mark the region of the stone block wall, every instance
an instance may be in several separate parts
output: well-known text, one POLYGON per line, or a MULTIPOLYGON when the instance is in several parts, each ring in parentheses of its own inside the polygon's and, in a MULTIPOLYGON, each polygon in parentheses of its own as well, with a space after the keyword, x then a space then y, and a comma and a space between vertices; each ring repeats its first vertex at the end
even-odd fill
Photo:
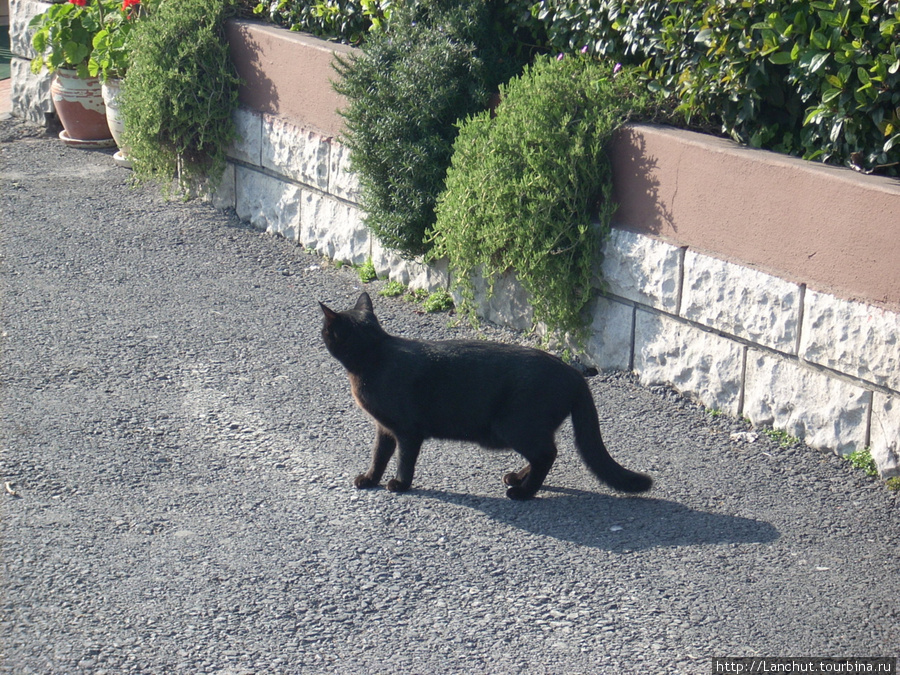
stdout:
POLYGON ((233 208, 242 220, 270 233, 280 235, 330 259, 352 264, 361 264, 371 259, 379 276, 395 279, 411 287, 432 289, 447 285, 447 275, 442 269, 407 260, 380 245, 364 226, 361 210, 357 203, 358 180, 349 170, 349 152, 334 137, 291 123, 280 116, 241 108, 235 116, 240 139, 229 152, 229 163, 221 184, 213 197, 213 203, 222 208, 233 208))
POLYGON ((42 126, 54 112, 50 91, 51 76, 45 71, 38 74, 31 73, 30 61, 36 55, 31 45, 31 32, 26 28, 32 17, 45 11, 50 4, 34 0, 10 0, 10 29, 11 75, 12 84, 10 92, 11 114, 42 126))
MULTIPOLYGON (((816 448, 844 454, 869 446, 883 475, 900 475, 900 313, 859 302, 844 300, 770 274, 644 234, 615 227, 604 247, 602 292, 592 307, 591 330, 583 360, 603 370, 634 370, 644 385, 668 385, 712 408, 790 433, 816 448)), ((267 114, 244 109, 236 113, 242 139, 232 150, 229 168, 214 201, 221 207, 233 207, 242 219, 335 260, 356 264, 372 259, 378 274, 428 291, 449 285, 446 270, 404 260, 380 245, 366 230, 357 200, 357 183, 349 168, 347 150, 334 138, 267 114)), ((526 293, 513 277, 502 281, 490 302, 482 299, 480 313, 490 320, 521 329, 533 326, 526 293)))
POLYGON ((632 313, 607 310, 593 319, 595 327, 606 321, 628 321, 633 338, 627 353, 615 359, 597 359, 598 367, 618 367, 627 360, 644 385, 668 384, 708 406, 761 425, 782 429, 813 447, 845 454, 869 446, 883 476, 900 475, 900 416, 900 370, 896 361, 900 355, 900 313, 866 303, 845 300, 763 272, 641 234, 615 229, 607 244, 603 267, 608 301, 630 308, 632 313))

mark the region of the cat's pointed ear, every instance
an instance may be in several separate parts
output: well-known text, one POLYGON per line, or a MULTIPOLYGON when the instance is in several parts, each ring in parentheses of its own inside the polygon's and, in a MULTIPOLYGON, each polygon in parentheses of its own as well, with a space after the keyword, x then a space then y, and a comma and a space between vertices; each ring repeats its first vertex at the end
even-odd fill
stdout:
POLYGON ((330 324, 337 318, 338 314, 332 310, 320 301, 319 303, 325 317, 327 324, 330 324))
POLYGON ((359 297, 355 306, 354 309, 366 311, 373 312, 373 305, 370 297, 367 292, 363 292, 359 297))

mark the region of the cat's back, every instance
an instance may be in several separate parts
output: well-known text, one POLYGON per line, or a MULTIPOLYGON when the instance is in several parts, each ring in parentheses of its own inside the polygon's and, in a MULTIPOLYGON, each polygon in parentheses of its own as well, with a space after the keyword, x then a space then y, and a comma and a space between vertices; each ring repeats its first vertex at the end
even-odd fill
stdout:
POLYGON ((412 371, 419 371, 428 376, 444 378, 452 380, 463 379, 473 383, 483 380, 540 381, 567 379, 574 375, 581 379, 580 374, 557 357, 542 350, 520 345, 478 340, 421 341, 397 338, 394 350, 398 358, 397 367, 405 367, 412 371))

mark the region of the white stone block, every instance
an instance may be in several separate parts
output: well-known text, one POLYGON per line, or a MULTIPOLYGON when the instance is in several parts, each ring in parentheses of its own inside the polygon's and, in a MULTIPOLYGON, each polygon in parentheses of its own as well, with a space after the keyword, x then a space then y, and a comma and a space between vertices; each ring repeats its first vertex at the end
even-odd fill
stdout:
POLYGON ((262 132, 262 115, 247 109, 239 108, 234 113, 233 117, 236 127, 238 137, 228 152, 229 157, 257 166, 262 166, 262 145, 263 141, 262 132))
POLYGON ((50 92, 51 76, 45 71, 38 74, 33 74, 30 69, 30 62, 25 59, 13 57, 10 64, 11 71, 10 108, 13 115, 39 125, 45 125, 47 121, 47 115, 53 113, 54 109, 50 92))
POLYGON ((531 330, 534 326, 534 314, 529 295, 525 288, 517 279, 514 273, 509 272, 494 281, 492 290, 484 278, 479 275, 475 275, 472 280, 474 289, 476 313, 481 317, 496 324, 513 328, 517 330, 531 330))
POLYGON ((900 391, 900 314, 861 303, 842 300, 828 294, 808 290, 806 294, 802 334, 800 345, 800 356, 804 359, 868 381, 900 391))
POLYGON ((235 208, 238 215, 242 220, 249 222, 255 227, 270 233, 279 234, 290 240, 297 240, 300 227, 301 188, 268 175, 239 166, 235 168, 235 208))
POLYGON ((613 229, 604 245, 601 269, 603 282, 603 290, 611 294, 674 314, 677 309, 683 252, 678 248, 660 240, 623 230, 613 229))
POLYGON ((584 347, 584 359, 586 363, 600 370, 627 370, 630 366, 632 343, 632 329, 634 310, 632 306, 601 297, 592 302, 590 309, 592 320, 588 338, 584 347))
POLYGON ((331 141, 328 193, 357 204, 359 196, 359 185, 358 176, 350 170, 350 150, 345 146, 335 141, 331 141))
POLYGON ((685 253, 685 267, 681 314, 685 318, 734 336, 790 354, 796 353, 799 324, 801 290, 798 285, 762 272, 700 254, 690 250, 685 253))
POLYGON ((739 413, 743 362, 743 346, 724 337, 681 322, 674 318, 638 309, 635 324, 634 367, 643 385, 668 385, 698 400, 705 406, 734 415, 739 413))
POLYGON ((811 447, 829 450, 844 455, 864 447, 871 392, 843 380, 812 369, 780 356, 752 349, 748 352, 743 413, 753 424, 771 426, 803 440, 811 447))
POLYGON ((888 396, 876 391, 873 396, 873 407, 871 423, 870 444, 870 451, 882 477, 887 478, 900 475, 900 396, 888 396))
POLYGON ((427 265, 420 261, 408 261, 401 258, 401 262, 407 271, 409 289, 422 289, 432 292, 441 289, 446 289, 449 285, 449 264, 447 260, 440 260, 433 264, 427 265))
POLYGON ((262 166, 290 179, 318 189, 324 192, 328 189, 330 139, 315 132, 298 127, 272 115, 264 115, 262 123, 262 139, 261 158, 262 166))
POLYGON ((9 32, 10 36, 10 50, 12 54, 29 60, 37 55, 31 44, 31 41, 34 31, 28 29, 28 25, 33 17, 44 12, 50 7, 50 3, 40 2, 33 0, 10 0, 9 6, 10 20, 9 32))
POLYGON ((411 260, 402 257, 395 252, 383 246, 380 241, 372 237, 372 260, 379 278, 386 278, 403 284, 414 290, 420 289, 433 292, 439 289, 446 289, 449 284, 448 264, 446 260, 441 260, 432 265, 427 265, 420 259, 411 260))
POLYGON ((357 207, 320 193, 303 189, 302 194, 302 201, 299 239, 302 244, 331 259, 354 264, 363 264, 371 254, 370 238, 368 231, 363 224, 357 207))
POLYGON ((218 185, 210 190, 209 199, 210 203, 216 208, 222 210, 232 208, 236 208, 236 172, 235 167, 232 163, 227 163, 218 185))

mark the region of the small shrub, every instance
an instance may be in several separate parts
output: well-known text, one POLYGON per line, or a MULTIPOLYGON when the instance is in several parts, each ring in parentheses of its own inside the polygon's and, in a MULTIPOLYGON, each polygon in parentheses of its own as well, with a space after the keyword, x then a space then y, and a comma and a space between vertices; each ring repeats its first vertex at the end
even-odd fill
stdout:
POLYGON ((185 194, 207 181, 215 185, 225 167, 227 148, 237 136, 232 116, 237 106, 239 79, 230 60, 228 44, 224 32, 224 22, 234 11, 234 0, 165 0, 149 16, 136 24, 129 37, 133 51, 131 63, 122 88, 122 111, 125 127, 125 144, 137 178, 154 180, 166 186, 176 176, 181 189, 185 194))
POLYGON ((388 281, 378 294, 384 297, 397 297, 407 293, 407 287, 399 281, 388 281))
POLYGON ((767 428, 762 428, 762 433, 778 443, 781 448, 788 448, 800 442, 799 438, 792 436, 786 431, 781 429, 767 428))
POLYGON ((491 5, 487 0, 471 0, 463 4, 447 1, 412 4, 395 9, 388 32, 370 34, 359 55, 338 61, 335 89, 349 100, 342 114, 346 123, 344 142, 351 151, 351 167, 359 175, 361 204, 366 215, 366 225, 383 243, 410 258, 427 252, 426 232, 433 226, 435 201, 442 190, 459 119, 486 107, 491 88, 513 67, 508 59, 501 68, 496 51, 497 36, 491 5))
POLYGON ((541 58, 501 89, 501 101, 494 115, 486 111, 470 117, 462 124, 431 236, 434 243, 433 257, 447 257, 455 284, 466 301, 463 311, 472 315, 473 275, 480 274, 491 284, 512 269, 531 296, 536 319, 554 329, 583 337, 582 311, 592 297, 592 280, 603 236, 607 233, 613 212, 611 166, 605 150, 614 130, 634 117, 653 118, 660 111, 661 99, 649 93, 631 73, 586 57, 541 58))
POLYGON ((887 479, 886 484, 888 490, 895 491, 900 491, 900 477, 894 477, 887 479))
POLYGON ((404 297, 404 299, 410 302, 424 303, 429 296, 428 290, 421 289, 408 289, 408 291, 404 297))

